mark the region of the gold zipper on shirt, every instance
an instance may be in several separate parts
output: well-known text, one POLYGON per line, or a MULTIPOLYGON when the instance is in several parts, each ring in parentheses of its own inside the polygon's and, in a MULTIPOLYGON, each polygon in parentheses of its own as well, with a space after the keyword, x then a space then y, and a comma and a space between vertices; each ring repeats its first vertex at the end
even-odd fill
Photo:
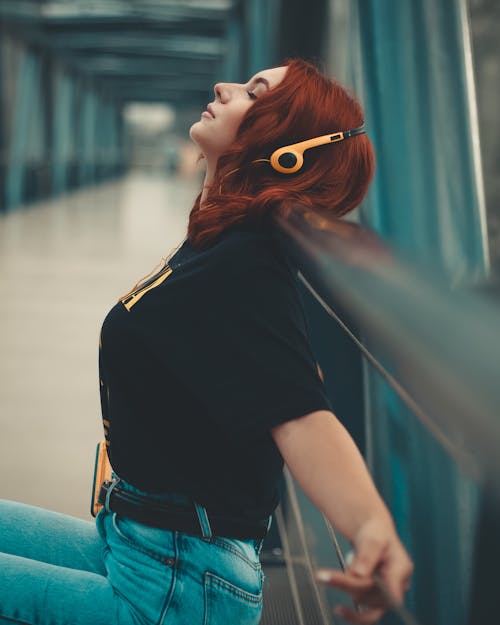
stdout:
POLYGON ((143 296, 143 295, 163 282, 172 272, 172 268, 167 264, 164 268, 161 269, 159 273, 154 276, 140 287, 128 293, 120 298, 119 299, 124 305, 128 312, 143 296))
POLYGON ((140 300, 145 293, 159 285, 172 273, 172 269, 168 264, 168 262, 175 253, 184 243, 188 239, 185 237, 176 247, 171 250, 167 257, 162 257, 161 261, 145 276, 136 283, 128 293, 120 297, 118 301, 122 302, 127 310, 128 311, 140 300), (157 268, 163 262, 163 266, 155 275, 154 273, 157 268), (152 274, 154 274, 151 278, 148 277, 152 274))

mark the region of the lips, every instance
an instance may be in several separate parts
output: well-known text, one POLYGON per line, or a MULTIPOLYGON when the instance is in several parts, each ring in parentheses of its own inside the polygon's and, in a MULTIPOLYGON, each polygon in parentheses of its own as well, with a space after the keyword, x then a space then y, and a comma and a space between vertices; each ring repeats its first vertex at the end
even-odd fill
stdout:
POLYGON ((207 111, 210 113, 213 118, 215 118, 215 114, 214 113, 211 105, 209 104, 207 107, 207 111))

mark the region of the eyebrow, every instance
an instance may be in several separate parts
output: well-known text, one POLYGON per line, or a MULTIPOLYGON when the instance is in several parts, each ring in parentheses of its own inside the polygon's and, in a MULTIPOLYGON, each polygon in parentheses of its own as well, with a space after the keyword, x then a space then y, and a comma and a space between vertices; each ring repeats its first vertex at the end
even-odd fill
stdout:
POLYGON ((270 87, 268 80, 262 77, 255 77, 251 82, 251 84, 255 84, 262 83, 266 85, 268 90, 270 87))

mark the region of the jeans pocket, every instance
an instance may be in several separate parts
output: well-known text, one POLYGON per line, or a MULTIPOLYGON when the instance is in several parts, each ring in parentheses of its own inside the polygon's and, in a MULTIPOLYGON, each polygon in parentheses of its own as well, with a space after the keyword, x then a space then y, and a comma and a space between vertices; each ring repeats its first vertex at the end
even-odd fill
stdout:
POLYGON ((209 539, 211 543, 232 553, 241 559, 255 570, 261 570, 261 565, 258 554, 256 549, 254 540, 239 540, 216 536, 209 539))
POLYGON ((258 625, 262 611, 262 592, 255 594, 241 588, 211 572, 205 572, 204 577, 204 594, 205 604, 203 625, 225 625, 229 623, 238 623, 238 625, 258 625))
POLYGON ((122 542, 129 547, 158 561, 172 566, 175 559, 175 550, 173 533, 168 530, 164 530, 150 527, 121 515, 117 513, 112 513, 112 525, 115 533, 122 542))

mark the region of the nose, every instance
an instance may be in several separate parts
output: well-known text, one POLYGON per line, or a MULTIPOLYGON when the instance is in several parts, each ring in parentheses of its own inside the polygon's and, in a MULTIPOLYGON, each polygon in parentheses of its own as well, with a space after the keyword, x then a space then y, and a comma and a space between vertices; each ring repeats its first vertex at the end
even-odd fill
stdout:
POLYGON ((219 82, 214 85, 214 91, 216 99, 223 103, 225 103, 234 97, 241 89, 242 85, 235 83, 227 83, 219 82))
POLYGON ((226 83, 216 83, 214 86, 214 92, 216 99, 220 100, 222 103, 227 98, 227 94, 226 83))

